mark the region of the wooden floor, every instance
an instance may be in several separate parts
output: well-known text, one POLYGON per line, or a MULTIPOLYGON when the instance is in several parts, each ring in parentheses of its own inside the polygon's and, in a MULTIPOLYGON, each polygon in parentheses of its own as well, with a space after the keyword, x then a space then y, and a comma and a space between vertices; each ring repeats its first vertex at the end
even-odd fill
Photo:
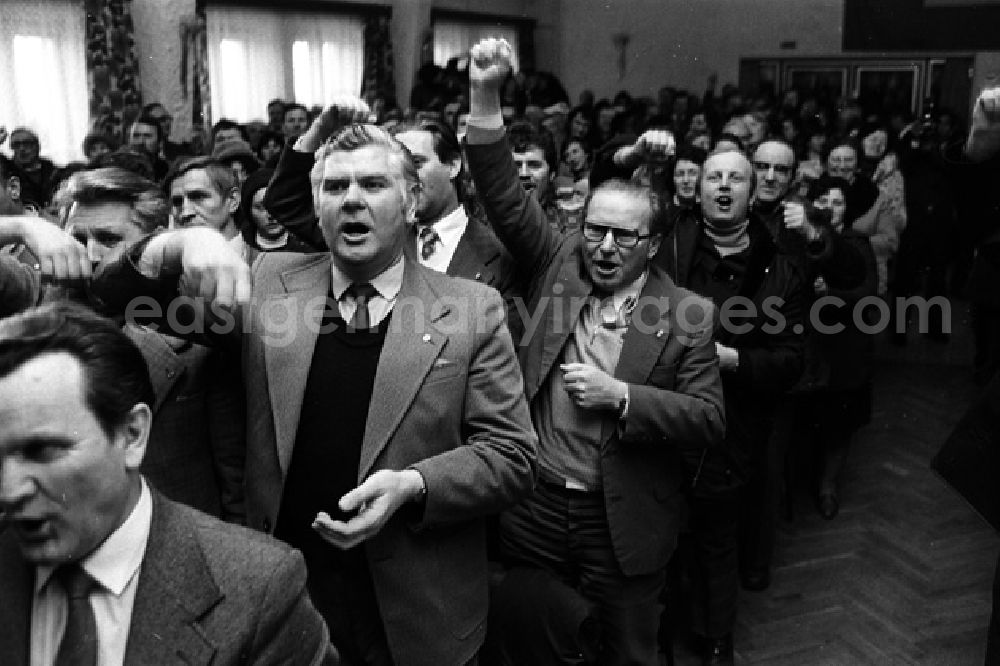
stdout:
MULTIPOLYGON (((912 333, 907 348, 895 348, 880 340, 877 355, 874 421, 856 435, 841 485, 841 514, 830 522, 817 515, 811 497, 801 490, 794 499, 794 520, 782 523, 771 588, 761 593, 741 592, 735 640, 738 664, 982 664, 991 602, 991 588, 1000 537, 930 470, 927 464, 976 393, 969 370, 972 348, 964 305, 955 304, 953 337, 948 344, 934 343, 912 333)), ((689 647, 675 645, 676 663, 682 666, 699 663, 689 647)))

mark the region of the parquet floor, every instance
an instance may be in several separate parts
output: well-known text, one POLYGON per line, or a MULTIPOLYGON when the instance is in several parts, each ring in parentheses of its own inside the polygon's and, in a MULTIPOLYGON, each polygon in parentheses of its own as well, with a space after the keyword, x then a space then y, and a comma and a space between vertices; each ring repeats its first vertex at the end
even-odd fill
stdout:
MULTIPOLYGON (((782 521, 771 586, 766 592, 742 592, 735 640, 738 664, 810 665, 843 664, 982 664, 993 573, 1000 541, 995 532, 928 468, 928 463, 976 393, 969 370, 972 348, 964 308, 956 305, 952 340, 946 344, 929 342, 913 334, 905 349, 878 343, 874 421, 856 435, 841 486, 841 514, 832 521, 821 520, 804 488, 795 493, 793 521, 782 521)), ((682 644, 675 646, 676 663, 683 666, 699 662, 682 644)))

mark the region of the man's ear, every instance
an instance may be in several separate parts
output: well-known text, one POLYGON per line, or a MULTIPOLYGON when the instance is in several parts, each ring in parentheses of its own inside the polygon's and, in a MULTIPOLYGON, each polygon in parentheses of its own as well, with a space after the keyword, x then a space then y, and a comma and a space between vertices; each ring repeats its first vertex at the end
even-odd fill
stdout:
POLYGON ((152 422, 152 412, 150 407, 144 403, 136 403, 119 427, 117 435, 125 453, 126 467, 131 470, 138 470, 144 458, 152 422))
POLYGON ((18 176, 11 176, 7 182, 7 188, 9 197, 14 201, 20 201, 21 195, 21 184, 18 176))
POLYGON ((662 242, 663 238, 662 234, 658 234, 651 238, 647 252, 647 257, 650 261, 654 258, 658 251, 662 242))
POLYGON ((462 157, 454 157, 449 163, 449 179, 452 180, 456 179, 460 174, 462 170, 462 157))
POLYGON ((235 214, 240 205, 241 197, 241 192, 239 187, 233 187, 230 191, 227 197, 228 201, 228 209, 231 214, 235 214))

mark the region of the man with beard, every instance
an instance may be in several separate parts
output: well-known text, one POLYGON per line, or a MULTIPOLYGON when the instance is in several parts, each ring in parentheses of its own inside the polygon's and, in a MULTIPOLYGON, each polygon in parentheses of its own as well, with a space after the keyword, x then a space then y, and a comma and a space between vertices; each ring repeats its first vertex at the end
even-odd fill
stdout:
MULTIPOLYGON (((662 239, 661 221, 650 205, 650 188, 619 181, 604 182, 591 194, 582 228, 562 235, 550 226, 537 200, 522 188, 523 176, 504 134, 500 88, 510 70, 511 47, 503 40, 486 39, 473 47, 470 68, 470 121, 465 145, 471 170, 492 224, 515 258, 525 285, 529 317, 520 356, 525 380, 524 389, 539 436, 539 482, 533 496, 501 517, 501 547, 510 565, 544 571, 594 604, 601 629, 601 665, 658 664, 659 598, 679 530, 684 458, 696 461, 721 439, 724 427, 719 378, 711 342, 712 305, 677 286, 651 262, 662 239)), ((498 617, 496 629, 502 632, 517 620, 498 617)))
POLYGON ((162 126, 156 119, 148 116, 141 116, 132 123, 128 131, 128 144, 146 155, 152 163, 155 182, 161 182, 169 170, 169 163, 160 157, 164 140, 162 126))

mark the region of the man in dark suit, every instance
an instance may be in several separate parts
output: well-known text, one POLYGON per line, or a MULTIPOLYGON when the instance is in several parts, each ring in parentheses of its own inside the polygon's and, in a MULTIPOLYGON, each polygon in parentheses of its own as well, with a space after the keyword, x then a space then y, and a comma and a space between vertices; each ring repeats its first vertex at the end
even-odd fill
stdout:
POLYGON ((412 154, 384 131, 369 125, 350 125, 317 154, 313 193, 328 253, 310 255, 270 253, 254 262, 252 301, 248 266, 215 232, 203 228, 166 233, 139 244, 103 268, 92 289, 105 306, 121 311, 134 296, 149 292, 168 302, 182 284, 189 294, 204 297, 218 317, 208 329, 217 339, 232 331, 243 349, 249 420, 246 486, 248 523, 303 549, 307 561, 310 593, 327 620, 335 642, 349 663, 441 666, 473 664, 484 637, 487 606, 487 572, 484 517, 518 502, 534 484, 535 442, 511 338, 503 322, 503 304, 495 289, 428 270, 405 254, 420 184, 412 154), (220 307, 243 303, 236 318, 220 307))
MULTIPOLYGON (((406 248, 414 260, 433 270, 483 283, 497 289, 507 305, 508 323, 516 344, 519 338, 520 326, 514 299, 520 295, 520 287, 515 283, 512 259, 484 220, 469 216, 462 202, 461 188, 463 165, 462 150, 454 132, 447 124, 434 120, 422 120, 415 123, 395 127, 392 133, 415 157, 422 186, 417 205, 413 240, 406 248)), ((309 191, 309 174, 314 165, 314 153, 326 139, 351 120, 365 121, 369 113, 363 101, 348 99, 326 109, 294 144, 286 145, 266 194, 264 204, 274 218, 318 249, 326 247, 309 191)))
POLYGON ((44 305, 0 321, 0 543, 0 623, 0 663, 9 664, 231 664, 269 663, 336 664, 324 622, 311 604, 305 589, 306 573, 300 553, 264 536, 224 523, 164 498, 148 485, 139 471, 149 437, 153 391, 142 355, 116 325, 81 306, 63 302, 44 305))
POLYGON ((681 492, 688 460, 694 469, 709 447, 722 439, 724 428, 721 382, 711 338, 714 307, 706 300, 674 286, 669 277, 650 262, 660 244, 659 220, 653 217, 649 189, 617 180, 602 184, 590 198, 581 231, 561 235, 548 224, 540 204, 521 187, 503 128, 499 89, 510 69, 510 50, 506 42, 488 39, 474 47, 470 64, 471 110, 466 149, 472 173, 493 226, 517 261, 527 294, 525 333, 520 352, 526 392, 539 438, 540 482, 533 496, 501 517, 501 543, 508 558, 517 565, 546 569, 596 605, 603 639, 600 664, 658 664, 659 598, 680 525, 681 492))

